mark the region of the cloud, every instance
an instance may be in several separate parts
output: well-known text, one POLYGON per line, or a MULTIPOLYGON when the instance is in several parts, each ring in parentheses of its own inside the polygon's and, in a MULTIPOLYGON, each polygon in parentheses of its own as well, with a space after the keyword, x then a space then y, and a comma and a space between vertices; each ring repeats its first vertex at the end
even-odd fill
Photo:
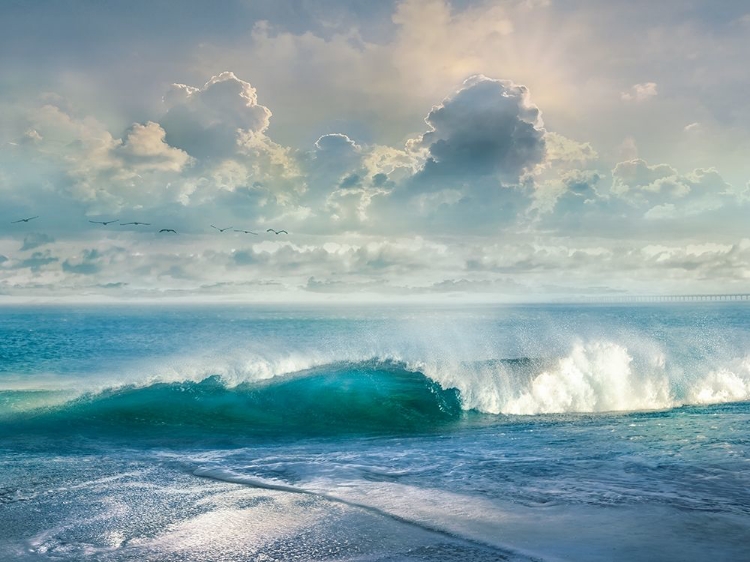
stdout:
POLYGON ((87 214, 112 214, 127 210, 152 210, 162 215, 169 207, 199 206, 213 202, 224 192, 242 192, 252 194, 255 212, 260 208, 270 214, 282 214, 276 208, 295 203, 296 196, 307 188, 293 151, 274 142, 265 135, 271 114, 269 109, 258 104, 255 89, 228 71, 212 78, 201 88, 173 84, 165 97, 166 113, 145 123, 134 123, 120 139, 113 136, 102 122, 90 116, 78 116, 59 97, 30 113, 29 124, 37 134, 34 142, 23 147, 30 158, 41 158, 47 166, 39 166, 39 172, 47 175, 44 180, 64 190, 75 200, 85 205, 87 214))
POLYGON ((35 252, 29 257, 22 260, 16 264, 15 269, 23 269, 27 268, 34 272, 38 272, 48 265, 59 261, 59 258, 52 256, 50 251, 48 250, 42 252, 35 252))
POLYGON ((511 294, 516 295, 529 293, 529 287, 511 279, 500 279, 470 280, 463 278, 444 280, 433 284, 427 289, 429 292, 442 293, 481 293, 504 294, 511 294))
POLYGON ((165 139, 168 144, 183 150, 195 159, 194 172, 184 179, 181 200, 184 205, 210 203, 222 192, 250 193, 255 200, 255 208, 293 205, 298 194, 306 190, 306 185, 293 150, 274 142, 266 134, 272 114, 270 109, 258 103, 256 89, 249 83, 240 79, 232 72, 224 72, 211 78, 202 88, 174 83, 163 99, 168 112, 158 121, 165 132, 165 139))
POLYGON ((347 178, 360 177, 367 173, 363 166, 363 149, 345 134, 335 133, 321 136, 314 144, 314 149, 308 156, 304 166, 309 179, 308 184, 314 194, 323 197, 347 182, 347 178))
POLYGON ((546 161, 552 163, 563 162, 568 163, 583 164, 597 160, 599 156, 590 143, 581 143, 567 138, 560 134, 555 132, 547 131, 544 137, 546 148, 546 161))
POLYGON ((554 213, 558 218, 564 216, 569 217, 575 220, 585 215, 589 207, 593 206, 600 202, 602 196, 597 187, 602 178, 599 172, 592 170, 583 170, 577 169, 561 173, 558 179, 552 183, 552 188, 541 192, 537 197, 539 210, 550 212, 554 209, 554 213))
POLYGON ((100 121, 88 116, 79 117, 56 106, 46 105, 31 114, 35 130, 41 131, 41 140, 27 148, 30 159, 42 157, 47 166, 40 166, 39 172, 48 175, 45 179, 48 183, 59 184, 73 199, 85 203, 93 213, 116 212, 127 207, 155 207, 180 197, 176 190, 166 191, 163 186, 180 179, 185 168, 192 162, 185 152, 167 145, 164 140, 164 132, 157 123, 133 124, 123 140, 115 138, 100 121))
POLYGON ((739 202, 740 194, 736 193, 731 185, 726 182, 715 168, 705 169, 696 169, 687 174, 681 174, 674 168, 666 164, 649 165, 645 160, 638 159, 619 163, 612 170, 613 183, 611 190, 612 194, 637 207, 652 207, 647 214, 647 218, 672 218, 685 217, 720 208, 732 201, 739 202))
POLYGON ((637 197, 641 195, 666 193, 668 191, 675 197, 685 196, 689 191, 689 187, 680 184, 677 171, 672 167, 666 164, 650 165, 641 158, 618 163, 612 171, 613 182, 611 190, 615 194, 621 197, 637 197), (671 181, 664 182, 670 178, 675 178, 671 181))
POLYGON ((150 121, 144 125, 135 123, 128 133, 122 146, 118 148, 118 152, 124 161, 140 171, 155 171, 180 172, 192 160, 187 153, 171 146, 165 142, 165 131, 159 124, 150 121))
POLYGON ((656 83, 652 82, 634 84, 628 91, 622 92, 621 97, 622 100, 628 102, 643 102, 658 95, 658 87, 656 83))
POLYGON ((356 153, 359 149, 358 145, 350 138, 347 135, 338 133, 322 135, 315 143, 315 148, 322 154, 350 155, 356 153))
POLYGON ((25 251, 34 249, 41 246, 53 243, 56 240, 51 236, 44 233, 30 233, 24 237, 22 247, 21 245, 20 251, 25 251))
POLYGON ((103 266, 102 253, 96 249, 85 249, 81 255, 71 259, 66 259, 62 264, 62 270, 67 273, 71 273, 79 275, 94 275, 100 272, 103 266))
POLYGON ((164 102, 168 110, 160 122, 166 133, 166 141, 172 146, 182 149, 192 156, 202 159, 223 157, 235 153, 243 135, 264 133, 269 126, 272 113, 268 108, 258 103, 256 91, 249 83, 239 79, 231 72, 223 72, 219 75, 212 77, 201 89, 182 84, 173 84, 164 97, 164 102))
POLYGON ((426 158, 424 166, 418 175, 427 184, 436 178, 491 176, 505 183, 516 184, 524 173, 543 160, 545 153, 545 134, 539 109, 532 103, 527 88, 506 80, 496 80, 481 76, 475 76, 466 80, 459 91, 432 109, 425 120, 431 129, 411 144, 412 150, 425 150, 426 158))

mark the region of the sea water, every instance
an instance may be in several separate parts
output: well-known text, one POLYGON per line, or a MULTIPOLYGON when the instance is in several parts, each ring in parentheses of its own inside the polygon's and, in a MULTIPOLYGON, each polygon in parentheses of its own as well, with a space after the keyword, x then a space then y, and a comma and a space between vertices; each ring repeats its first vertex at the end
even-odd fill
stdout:
POLYGON ((580 305, 397 307, 102 306, 7 306, 0 309, 0 560, 202 561, 277 560, 437 561, 498 560, 750 560, 750 306, 744 302, 630 306, 580 305))

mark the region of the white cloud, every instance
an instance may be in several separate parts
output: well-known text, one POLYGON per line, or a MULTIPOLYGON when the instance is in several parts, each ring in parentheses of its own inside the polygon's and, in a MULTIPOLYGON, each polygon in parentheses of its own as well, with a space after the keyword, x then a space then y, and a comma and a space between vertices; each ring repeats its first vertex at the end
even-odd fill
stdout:
POLYGON ((118 150, 123 159, 139 171, 154 171, 181 172, 185 166, 189 164, 191 160, 190 156, 183 151, 168 145, 165 141, 165 130, 157 123, 149 122, 144 125, 134 124, 128 133, 122 145, 118 150))
POLYGON ((174 84, 163 98, 168 111, 160 121, 167 134, 167 142, 171 145, 182 149, 192 156, 200 158, 224 157, 235 152, 243 134, 252 133, 264 133, 270 124, 271 112, 268 108, 258 103, 256 91, 249 83, 239 79, 231 72, 224 72, 212 78, 200 89, 181 84, 174 84))
POLYGON ((677 170, 666 164, 650 165, 641 159, 617 163, 612 172, 613 182, 611 190, 614 195, 634 205, 655 207, 646 213, 648 218, 686 217, 719 208, 733 200, 737 202, 737 195, 732 188, 715 169, 697 169, 687 174, 679 174, 677 170))
POLYGON ((628 102, 643 102, 658 95, 658 87, 656 83, 652 82, 634 84, 629 90, 621 93, 621 99, 628 102))
POLYGON ((599 156, 591 144, 587 142, 581 143, 567 138, 560 134, 555 132, 547 131, 544 138, 546 147, 546 160, 549 162, 561 162, 572 163, 580 165, 595 161, 599 156))

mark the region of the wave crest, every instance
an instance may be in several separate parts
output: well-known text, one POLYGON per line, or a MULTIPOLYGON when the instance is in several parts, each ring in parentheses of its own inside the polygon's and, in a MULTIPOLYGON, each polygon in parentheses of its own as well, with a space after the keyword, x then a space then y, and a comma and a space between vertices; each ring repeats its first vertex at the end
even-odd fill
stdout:
POLYGON ((527 389, 518 396, 507 401, 502 408, 503 413, 524 415, 546 413, 590 412, 651 410, 671 408, 676 404, 670 392, 668 376, 663 372, 663 361, 648 367, 637 374, 633 368, 633 359, 626 348, 618 344, 601 342, 586 346, 578 343, 569 356, 560 360, 555 369, 543 372, 534 378, 527 389))
POLYGON ((458 393, 452 389, 445 390, 426 377, 408 371, 397 365, 365 363, 335 365, 269 381, 228 386, 216 375, 199 382, 156 383, 143 387, 129 386, 81 396, 62 405, 22 412, 10 421, 23 429, 120 432, 124 428, 133 431, 163 430, 191 432, 208 432, 214 435, 267 435, 276 438, 288 435, 322 435, 330 433, 390 433, 408 431, 431 431, 459 418, 462 414, 458 393))
POLYGON ((634 350, 610 340, 574 343, 569 354, 557 359, 545 360, 526 359, 462 364, 416 362, 410 368, 422 371, 445 388, 457 388, 464 408, 490 414, 521 415, 615 412, 664 410, 687 405, 707 405, 750 400, 750 357, 732 361, 717 370, 707 369, 699 364, 677 364, 652 345, 643 345, 634 350))
POLYGON ((569 353, 559 358, 527 358, 474 361, 409 361, 391 355, 378 359, 327 361, 322 356, 286 355, 278 359, 217 362, 212 369, 172 370, 134 384, 115 386, 72 397, 70 392, 0 391, 0 403, 4 410, 0 423, 27 429, 106 430, 169 428, 188 431, 196 430, 235 435, 281 435, 418 431, 428 431, 466 419, 466 411, 497 415, 525 415, 663 410, 686 405, 703 405, 750 400, 750 357, 734 360, 712 370, 696 364, 678 364, 653 345, 627 346, 609 340, 574 343, 569 353))

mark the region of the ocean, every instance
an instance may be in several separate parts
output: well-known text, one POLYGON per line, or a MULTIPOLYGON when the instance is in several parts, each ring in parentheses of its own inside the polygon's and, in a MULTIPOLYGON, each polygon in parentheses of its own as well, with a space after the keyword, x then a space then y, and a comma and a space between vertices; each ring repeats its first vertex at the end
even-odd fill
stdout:
POLYGON ((750 560, 750 302, 619 305, 285 306, 213 305, 21 305, 0 307, 0 561, 449 561, 750 560))

